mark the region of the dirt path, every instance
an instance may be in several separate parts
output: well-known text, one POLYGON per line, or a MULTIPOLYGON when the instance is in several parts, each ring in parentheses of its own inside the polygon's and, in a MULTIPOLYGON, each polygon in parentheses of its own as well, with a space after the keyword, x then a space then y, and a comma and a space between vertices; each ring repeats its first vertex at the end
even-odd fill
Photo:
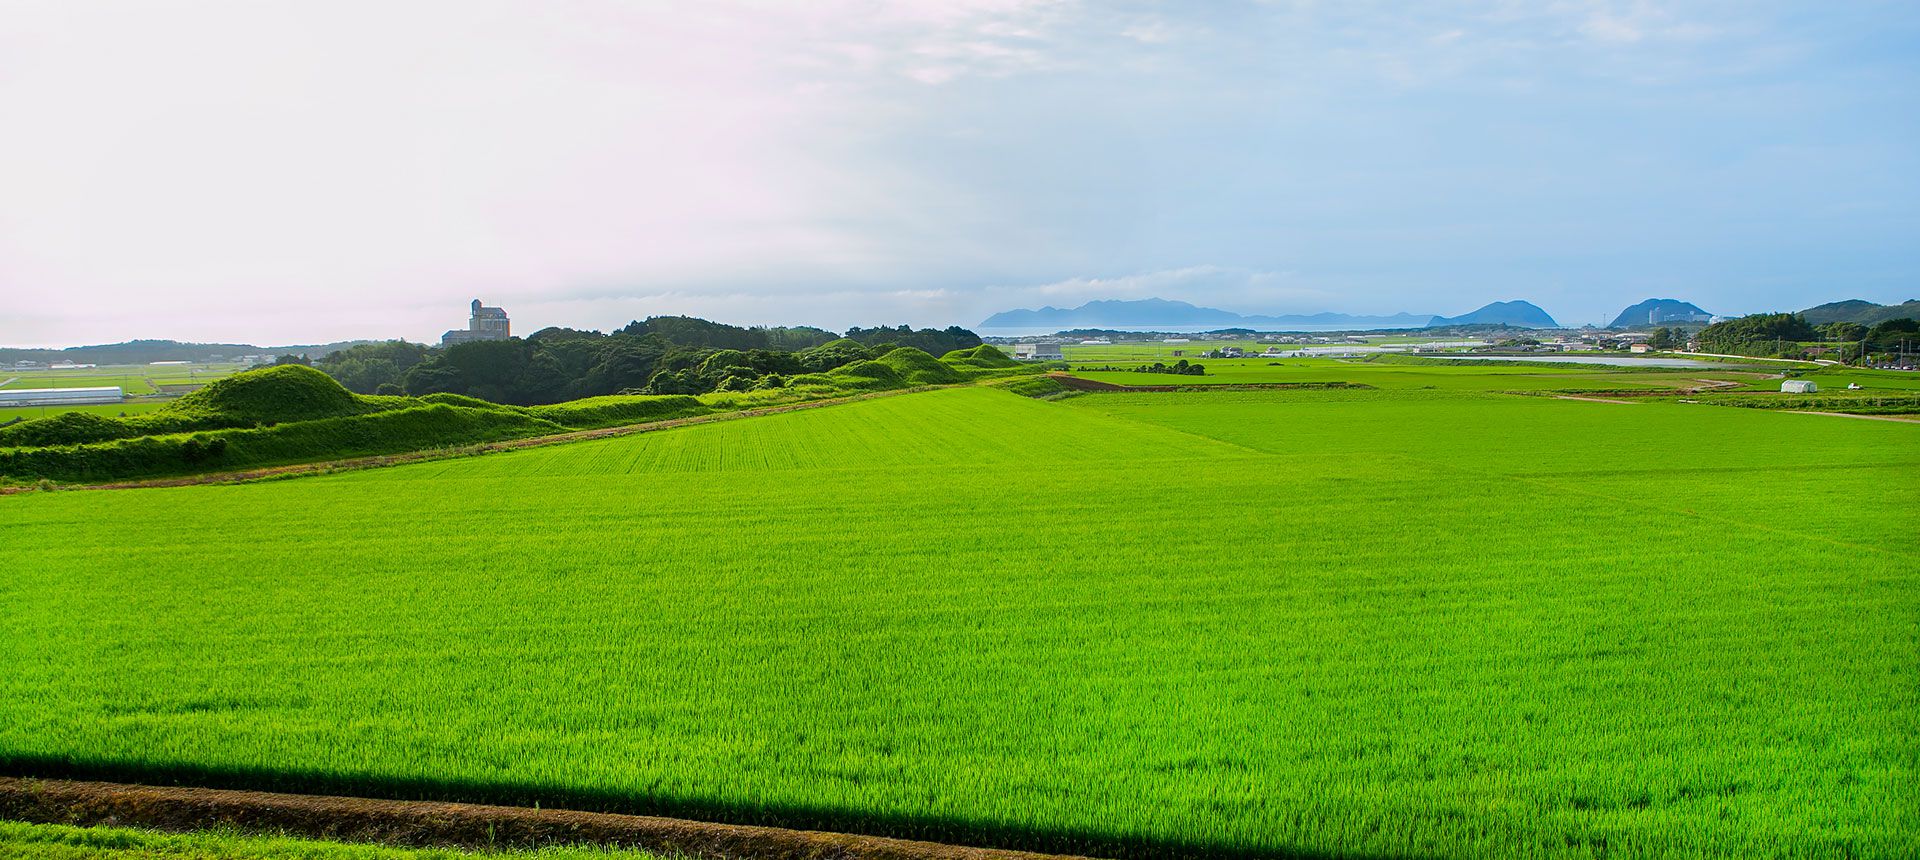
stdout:
POLYGON ((0 777, 0 818, 40 823, 135 826, 177 831, 221 827, 292 834, 332 840, 481 849, 566 844, 591 844, 640 848, 671 856, 773 860, 1036 860, 1058 856, 848 834, 720 824, 668 818, 515 807, 252 792, 58 780, 36 780, 0 777))
POLYGON ((1873 415, 1805 410, 1785 410, 1793 414, 1824 415, 1838 417, 1871 420, 1888 421, 1897 423, 1920 424, 1920 418, 1886 415, 1873 415))
POLYGON ((1570 395, 1555 395, 1554 399, 1576 401, 1613 404, 1630 405, 1634 405, 1634 401, 1616 399, 1570 395))

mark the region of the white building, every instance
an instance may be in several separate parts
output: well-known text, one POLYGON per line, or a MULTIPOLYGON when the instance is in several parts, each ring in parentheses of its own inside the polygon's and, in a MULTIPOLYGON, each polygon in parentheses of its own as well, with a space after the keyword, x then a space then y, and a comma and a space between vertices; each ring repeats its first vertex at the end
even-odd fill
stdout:
POLYGON ((1061 343, 1056 342, 1017 343, 1014 348, 1013 357, 1018 360, 1043 361, 1056 360, 1064 360, 1064 356, 1061 343))
POLYGON ((1784 393, 1790 393, 1805 394, 1818 392, 1818 387, 1815 381, 1799 379, 1790 379, 1782 382, 1780 390, 1784 393))
POLYGON ((0 407, 102 404, 123 402, 124 396, 121 387, 89 387, 76 388, 0 389, 0 407))

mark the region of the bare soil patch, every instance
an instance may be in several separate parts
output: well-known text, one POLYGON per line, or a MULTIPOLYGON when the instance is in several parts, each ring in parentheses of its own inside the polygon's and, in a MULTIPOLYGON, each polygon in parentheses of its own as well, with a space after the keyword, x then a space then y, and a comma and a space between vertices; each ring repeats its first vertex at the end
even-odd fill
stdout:
POLYGON ((468 804, 392 800, 0 777, 0 818, 40 823, 133 826, 180 831, 222 826, 342 841, 376 842, 421 847, 500 848, 568 844, 619 846, 701 858, 771 860, 1042 860, 1059 856, 848 834, 720 824, 668 818, 468 804))

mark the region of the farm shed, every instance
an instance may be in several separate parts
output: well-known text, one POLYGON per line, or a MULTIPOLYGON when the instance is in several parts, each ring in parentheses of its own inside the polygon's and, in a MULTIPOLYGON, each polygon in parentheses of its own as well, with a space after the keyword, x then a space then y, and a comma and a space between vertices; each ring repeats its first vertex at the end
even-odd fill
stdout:
POLYGON ((0 390, 0 407, 98 404, 122 402, 124 398, 123 389, 115 387, 60 388, 20 389, 0 390))
POLYGON ((1811 380, 1790 379, 1782 382, 1780 390, 1784 393, 1796 393, 1801 394, 1814 393, 1818 392, 1818 384, 1811 380))
POLYGON ((1014 351, 1014 358, 1021 360, 1063 360, 1064 356, 1061 343, 1056 342, 1039 342, 1035 343, 1021 343, 1016 345, 1014 351))

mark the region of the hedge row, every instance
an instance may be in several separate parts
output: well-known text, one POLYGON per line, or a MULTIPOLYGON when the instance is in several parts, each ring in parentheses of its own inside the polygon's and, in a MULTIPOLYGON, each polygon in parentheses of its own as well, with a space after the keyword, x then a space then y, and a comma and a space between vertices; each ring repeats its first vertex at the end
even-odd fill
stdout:
POLYGON ((274 426, 131 438, 79 445, 0 449, 0 473, 15 478, 84 482, 167 476, 207 471, 252 468, 318 460, 378 455, 461 446, 565 431, 560 425, 510 410, 465 408, 440 403, 370 414, 278 424, 274 426))

